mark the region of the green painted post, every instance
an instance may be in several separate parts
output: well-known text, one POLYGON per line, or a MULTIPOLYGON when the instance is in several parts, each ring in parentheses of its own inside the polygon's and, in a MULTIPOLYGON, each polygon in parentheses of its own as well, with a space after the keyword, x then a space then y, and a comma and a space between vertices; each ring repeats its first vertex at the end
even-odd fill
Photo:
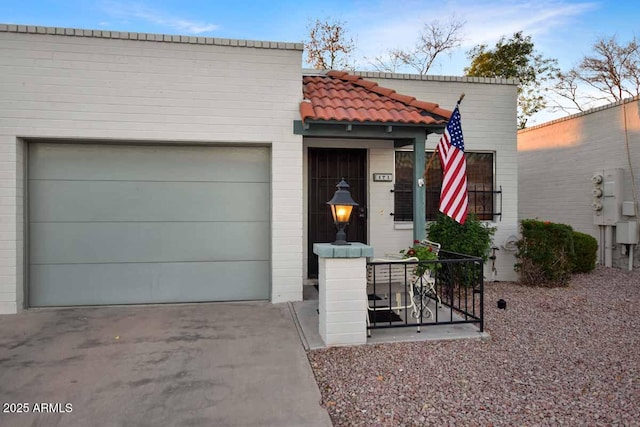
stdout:
POLYGON ((426 146, 426 135, 423 132, 414 139, 413 148, 414 171, 413 188, 413 236, 414 240, 422 240, 426 237, 426 233, 425 229, 426 225, 426 189, 424 185, 419 186, 419 180, 423 180, 426 158, 425 152, 426 146))

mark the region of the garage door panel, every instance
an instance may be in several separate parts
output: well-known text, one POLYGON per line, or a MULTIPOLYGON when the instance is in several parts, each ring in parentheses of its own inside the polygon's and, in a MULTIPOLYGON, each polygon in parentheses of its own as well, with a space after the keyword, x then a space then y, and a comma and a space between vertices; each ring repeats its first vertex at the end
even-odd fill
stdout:
POLYGON ((31 222, 66 221, 64 222, 79 221, 85 222, 102 221, 264 221, 269 221, 270 187, 269 183, 173 182, 82 181, 63 181, 31 181, 29 196, 32 204, 37 203, 38 209, 31 214, 31 222))
POLYGON ((260 299, 268 299, 269 286, 262 286, 257 293, 255 284, 268 282, 269 274, 269 263, 265 261, 246 261, 242 262, 164 263, 140 264, 101 264, 47 265, 31 266, 30 275, 36 286, 31 288, 31 304, 35 306, 52 306, 77 305, 121 304, 176 302, 221 301, 260 299))
POLYGON ((234 182, 266 182, 270 181, 269 158, 269 150, 265 147, 215 147, 143 146, 121 145, 40 143, 31 145, 29 179, 62 180, 156 181, 211 181, 234 182))
POLYGON ((260 260, 269 260, 269 227, 267 222, 195 222, 173 223, 160 222, 156 223, 36 223, 31 226, 32 239, 40 243, 32 247, 31 260, 33 264, 98 263, 166 262, 260 260))
POLYGON ((29 299, 32 306, 151 303, 269 299, 270 268, 270 156, 268 147, 236 147, 142 146, 42 143, 30 143, 29 148, 28 210, 29 214, 29 299))

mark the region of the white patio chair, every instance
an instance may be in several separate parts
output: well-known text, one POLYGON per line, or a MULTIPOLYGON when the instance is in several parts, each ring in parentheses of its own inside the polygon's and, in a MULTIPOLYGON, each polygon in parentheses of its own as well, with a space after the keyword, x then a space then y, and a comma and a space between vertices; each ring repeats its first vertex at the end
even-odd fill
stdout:
MULTIPOLYGON (((435 279, 431 277, 429 269, 420 277, 415 277, 414 268, 406 265, 407 263, 420 261, 416 256, 409 258, 395 258, 373 259, 372 262, 390 263, 377 268, 373 265, 368 266, 367 273, 367 289, 374 284, 374 268, 375 270, 375 282, 384 288, 386 284, 391 284, 389 293, 393 293, 393 284, 402 292, 395 292, 395 304, 391 302, 391 295, 387 295, 388 305, 379 307, 371 305, 367 300, 367 309, 372 312, 379 311, 394 311, 399 312, 403 310, 417 320, 421 317, 432 318, 434 314, 427 305, 428 299, 425 299, 431 289, 435 295, 435 279)), ((367 313, 367 327, 371 326, 369 317, 367 313)), ((417 325, 417 331, 420 332, 420 325, 417 325)), ((370 328, 367 333, 370 337, 370 328)))
MULTIPOLYGON (((428 271, 430 279, 424 283, 429 284, 428 289, 424 290, 428 293, 424 296, 435 296, 438 302, 438 307, 442 307, 442 302, 440 296, 436 293, 435 286, 435 279, 431 277, 429 269, 428 271)), ((423 239, 420 243, 421 246, 430 247, 435 255, 439 255, 440 250, 442 244, 431 241, 427 239, 423 239)))

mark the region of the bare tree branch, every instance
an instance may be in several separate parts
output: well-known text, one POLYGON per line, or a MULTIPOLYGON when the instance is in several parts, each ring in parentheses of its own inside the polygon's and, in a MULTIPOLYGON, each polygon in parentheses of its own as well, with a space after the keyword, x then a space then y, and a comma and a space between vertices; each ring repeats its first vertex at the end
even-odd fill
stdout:
POLYGON ((419 35, 418 40, 415 47, 410 50, 406 50, 398 48, 389 50, 386 56, 378 56, 368 61, 376 70, 386 72, 395 72, 403 65, 415 70, 418 74, 423 75, 427 74, 437 58, 442 54, 450 51, 460 46, 463 39, 460 34, 465 22, 459 21, 453 15, 448 21, 444 23, 434 20, 429 23, 425 24, 423 29, 419 35))
POLYGON ((560 73, 554 91, 564 98, 569 100, 575 105, 580 104, 580 110, 589 108, 599 101, 619 101, 627 97, 635 96, 640 94, 640 47, 635 36, 627 45, 620 45, 614 36, 597 40, 593 47, 593 54, 583 57, 582 61, 577 66, 565 73, 560 73), (602 96, 578 96, 583 87, 589 87, 602 94, 602 96))
POLYGON ((457 20, 453 15, 448 22, 443 26, 436 20, 426 25, 424 31, 420 34, 419 43, 416 49, 423 56, 416 62, 422 65, 423 75, 430 69, 438 55, 451 50, 460 46, 463 40, 459 34, 465 23, 457 20))
POLYGON ((551 90, 558 95, 571 103, 571 106, 565 106, 559 103, 552 107, 554 109, 563 111, 569 114, 576 112, 576 110, 580 112, 584 111, 582 106, 586 103, 581 100, 578 88, 579 86, 577 82, 578 78, 574 70, 571 70, 567 73, 558 73, 556 83, 551 90))
POLYGON ((394 54, 395 50, 389 50, 386 56, 380 55, 377 56, 372 59, 366 57, 364 58, 376 71, 381 72, 396 73, 402 65, 402 63, 398 57, 398 56, 394 54))
POLYGON ((326 18, 323 22, 318 19, 314 22, 310 22, 308 26, 309 34, 309 38, 304 44, 307 55, 307 60, 314 68, 321 69, 345 69, 350 68, 351 55, 355 49, 355 42, 348 34, 346 27, 346 22, 341 21, 330 18, 326 18))

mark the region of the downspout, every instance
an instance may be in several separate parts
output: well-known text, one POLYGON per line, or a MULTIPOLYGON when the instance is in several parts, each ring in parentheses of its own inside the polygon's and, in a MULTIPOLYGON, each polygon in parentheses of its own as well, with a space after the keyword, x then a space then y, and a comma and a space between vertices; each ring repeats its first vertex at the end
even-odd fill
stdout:
MULTIPOLYGON (((640 221, 638 201, 638 193, 636 186, 635 176, 631 159, 630 146, 629 141, 627 119, 627 115, 626 102, 623 101, 622 105, 623 109, 623 114, 624 132, 627 157, 631 179, 634 205, 634 212, 637 226, 637 230, 640 230, 640 221)), ((634 253, 634 245, 629 245, 628 250, 628 270, 633 271, 634 253)), ((640 99, 638 99, 638 108, 640 111, 640 99)))
POLYGON ((425 152, 426 148, 426 134, 423 130, 413 141, 413 160, 414 164, 413 177, 413 239, 420 241, 425 239, 426 235, 426 191, 423 178, 426 156, 425 152))
POLYGON ((604 265, 605 259, 605 251, 604 228, 603 224, 598 226, 599 236, 599 243, 598 247, 599 251, 599 257, 598 257, 600 265, 604 265))

